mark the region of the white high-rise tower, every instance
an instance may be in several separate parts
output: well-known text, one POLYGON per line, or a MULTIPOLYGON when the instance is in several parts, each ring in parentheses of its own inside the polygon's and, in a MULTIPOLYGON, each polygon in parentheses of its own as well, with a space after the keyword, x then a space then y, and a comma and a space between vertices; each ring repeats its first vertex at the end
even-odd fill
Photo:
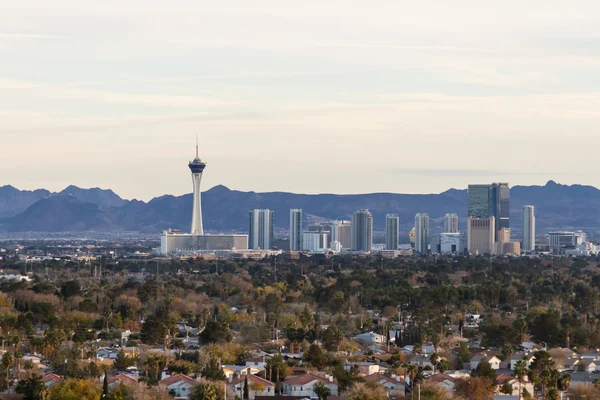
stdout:
POLYGON ((535 250, 535 207, 531 205, 524 205, 522 211, 522 250, 527 253, 535 250))
POLYGON ((457 233, 459 232, 458 223, 459 222, 458 215, 454 213, 449 213, 445 215, 444 220, 444 233, 457 233))
POLYGON ((196 158, 188 164, 192 174, 193 188, 193 208, 191 230, 191 235, 204 235, 202 219, 201 198, 201 181, 203 172, 206 166, 205 162, 201 161, 198 154, 198 141, 196 147, 196 158))
POLYGON ((429 215, 425 213, 418 213, 415 217, 415 251, 423 255, 428 253, 429 239, 429 215))
POLYGON ((399 245, 399 217, 395 214, 386 214, 386 250, 397 250, 399 245))

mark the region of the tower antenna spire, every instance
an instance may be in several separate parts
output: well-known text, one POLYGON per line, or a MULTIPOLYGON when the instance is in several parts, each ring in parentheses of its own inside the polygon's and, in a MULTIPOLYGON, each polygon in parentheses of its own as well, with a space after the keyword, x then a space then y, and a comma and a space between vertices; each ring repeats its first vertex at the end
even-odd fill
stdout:
POLYGON ((199 158, 198 147, 198 136, 197 134, 196 141, 196 158, 199 158))

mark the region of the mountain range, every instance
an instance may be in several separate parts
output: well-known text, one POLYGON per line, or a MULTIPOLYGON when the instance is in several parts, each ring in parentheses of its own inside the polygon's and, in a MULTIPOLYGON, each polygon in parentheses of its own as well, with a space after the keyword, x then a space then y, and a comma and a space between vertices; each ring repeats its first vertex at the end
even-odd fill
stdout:
MULTIPOLYGON (((87 189, 70 186, 57 194, 44 189, 31 191, 19 190, 11 186, 2 186, 0 190, 0 232, 37 232, 122 231, 150 233, 172 228, 188 231, 191 223, 192 195, 175 196, 167 195, 155 198, 147 202, 123 199, 111 190, 95 188, 87 189)), ((203 216, 205 229, 210 232, 246 232, 248 228, 248 211, 257 208, 267 208, 274 211, 276 228, 287 229, 289 225, 289 208, 302 208, 306 216, 312 219, 350 219, 353 211, 368 208, 374 216, 374 230, 384 230, 386 213, 395 213, 400 216, 401 231, 408 231, 413 225, 414 215, 419 212, 427 212, 430 216, 431 231, 435 232, 441 229, 444 214, 450 212, 459 214, 462 230, 465 226, 467 209, 467 190, 451 189, 438 194, 405 194, 383 193, 343 195, 329 194, 310 195, 281 192, 267 192, 263 193, 236 191, 220 185, 202 193, 203 216)), ((545 186, 515 186, 511 188, 511 226, 515 234, 521 225, 521 209, 524 204, 535 205, 538 232, 554 229, 600 229, 600 190, 592 186, 574 185, 562 185, 550 180, 545 186)))

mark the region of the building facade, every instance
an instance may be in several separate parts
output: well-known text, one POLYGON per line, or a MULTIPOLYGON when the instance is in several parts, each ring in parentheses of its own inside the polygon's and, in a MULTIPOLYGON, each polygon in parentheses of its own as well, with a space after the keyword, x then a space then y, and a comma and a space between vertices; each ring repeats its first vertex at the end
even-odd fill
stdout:
POLYGON ((399 217, 395 214, 386 214, 386 250, 397 250, 399 245, 399 217))
POLYGON ((307 231, 303 233, 303 246, 302 250, 313 252, 323 252, 329 248, 329 231, 307 231))
POLYGON ((273 211, 266 209, 262 210, 260 209, 256 209, 249 212, 249 248, 254 250, 261 249, 267 250, 271 248, 273 241, 273 221, 274 215, 273 211))
POLYGON ((535 251, 535 237, 536 233, 535 226, 535 210, 534 206, 530 205, 524 205, 522 211, 522 244, 521 248, 525 253, 529 253, 535 251))
POLYGON ((424 213, 418 213, 415 217, 415 252, 422 254, 427 254, 429 250, 429 218, 428 214, 424 213))
POLYGON ((248 235, 198 235, 182 233, 176 230, 166 230, 161 236, 161 242, 160 253, 166 255, 178 255, 195 254, 205 252, 223 250, 244 250, 248 249, 248 235))
POLYGON ((335 231, 337 236, 334 239, 332 236, 332 241, 338 241, 342 249, 352 249, 352 226, 350 221, 346 221, 342 220, 343 221, 334 221, 335 227, 335 231))
POLYGON ((508 183, 493 183, 491 184, 468 185, 468 216, 477 219, 485 219, 491 217, 495 217, 496 236, 501 228, 510 228, 510 188, 508 183))
POLYGON ((290 223, 289 244, 290 250, 297 251, 302 250, 302 242, 303 234, 302 236, 303 228, 302 230, 303 211, 300 209, 290 209, 290 223))
POLYGON ((453 213, 447 213, 444 217, 444 233, 459 233, 459 219, 457 214, 453 213))
POLYGON ((370 252, 372 248, 373 238, 373 218, 371 213, 367 210, 360 210, 355 212, 352 218, 352 228, 351 247, 353 251, 359 251, 370 252))
POLYGON ((468 217, 468 231, 467 235, 468 245, 468 251, 473 254, 477 253, 482 254, 493 254, 494 250, 495 236, 496 231, 495 226, 495 218, 492 216, 484 219, 468 217))
POLYGON ((462 252, 461 245, 461 235, 462 234, 458 233, 445 232, 440 234, 440 245, 439 252, 443 254, 457 254, 462 252))

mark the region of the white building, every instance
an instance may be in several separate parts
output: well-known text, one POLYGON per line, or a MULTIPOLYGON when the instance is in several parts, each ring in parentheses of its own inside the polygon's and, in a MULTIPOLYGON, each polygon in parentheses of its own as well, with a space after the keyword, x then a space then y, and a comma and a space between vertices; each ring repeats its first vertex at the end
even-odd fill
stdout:
POLYGON ((428 214, 424 213, 418 213, 415 217, 415 251, 421 254, 428 254, 429 236, 429 218, 428 214))
POLYGON ((338 385, 336 380, 330 376, 325 377, 309 374, 305 374, 303 375, 294 375, 286 378, 283 383, 283 392, 285 395, 299 397, 307 397, 311 399, 317 399, 318 397, 315 392, 315 388, 317 383, 321 382, 330 390, 331 396, 338 396, 338 385))
POLYGON ((373 240, 373 218, 371 213, 367 209, 356 211, 352 218, 351 230, 352 228, 351 246, 353 251, 371 252, 373 240))
POLYGON ((399 217, 395 214, 386 214, 386 250, 397 250, 399 243, 399 217))
POLYGON ((303 232, 303 250, 311 252, 323 252, 328 249, 329 237, 329 232, 325 231, 315 232, 307 231, 309 232, 303 232))
POLYGON ((440 234, 440 253, 445 254, 450 254, 459 253, 461 250, 461 233, 452 233, 446 232, 440 234))
POLYGON ((249 212, 249 248, 254 250, 259 249, 271 249, 273 238, 273 222, 274 212, 267 209, 262 210, 260 209, 256 209, 249 212))
POLYGON ((290 209, 290 225, 289 244, 290 250, 295 251, 302 250, 302 225, 303 213, 302 209, 290 209))
POLYGON ((457 214, 453 213, 447 213, 444 217, 444 233, 459 233, 459 219, 457 214))
POLYGON ((535 250, 535 237, 536 233, 535 224, 535 207, 531 205, 524 205, 522 211, 522 243, 521 248, 525 253, 529 253, 535 250))

